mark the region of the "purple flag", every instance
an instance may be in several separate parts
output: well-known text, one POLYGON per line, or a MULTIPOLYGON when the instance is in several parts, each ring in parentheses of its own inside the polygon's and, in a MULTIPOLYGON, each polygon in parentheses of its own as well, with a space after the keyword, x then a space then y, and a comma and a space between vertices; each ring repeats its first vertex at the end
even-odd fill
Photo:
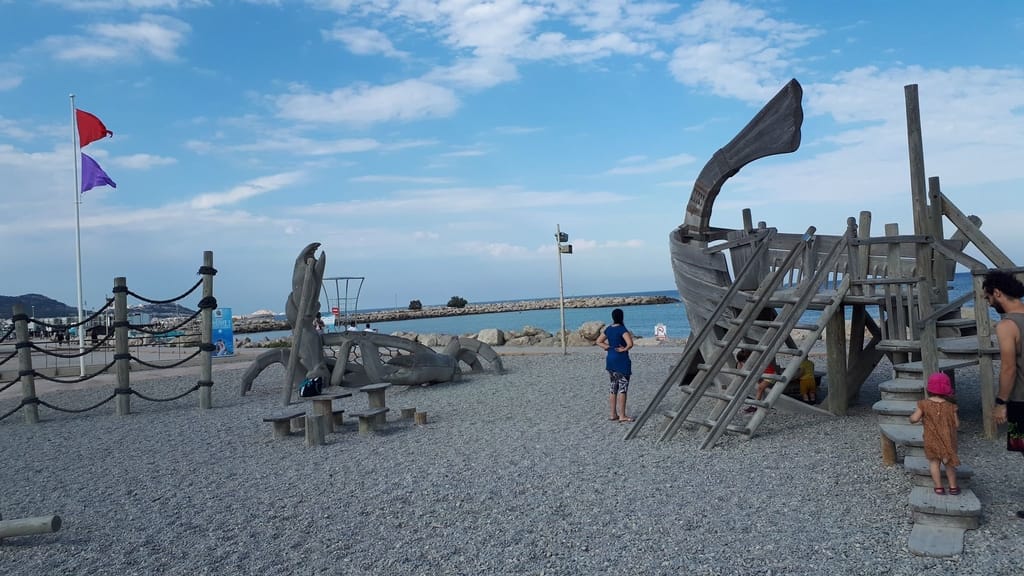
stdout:
POLYGON ((83 193, 97 186, 102 186, 107 185, 116 188, 116 184, 103 170, 96 161, 82 152, 81 157, 82 170, 81 191, 83 193))

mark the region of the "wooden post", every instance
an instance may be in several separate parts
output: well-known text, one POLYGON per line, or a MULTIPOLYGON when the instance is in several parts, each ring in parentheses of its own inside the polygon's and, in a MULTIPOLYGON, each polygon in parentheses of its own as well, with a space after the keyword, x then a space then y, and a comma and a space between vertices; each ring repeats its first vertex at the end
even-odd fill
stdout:
MULTIPOLYGON (((867 311, 865 304, 854 304, 852 309, 850 337, 848 345, 849 350, 847 364, 849 369, 855 368, 862 360, 867 311)), ((848 259, 847 271, 856 281, 865 279, 870 250, 868 245, 862 245, 855 248, 851 247, 848 259)), ((860 212, 860 224, 867 224, 867 228, 862 229, 858 226, 851 238, 867 238, 870 233, 870 212, 860 212)), ((861 296, 865 293, 862 285, 852 285, 851 294, 861 296)), ((847 386, 860 389, 862 382, 851 380, 848 374, 847 386)), ((847 227, 853 227, 852 217, 847 227)))
POLYGON ((847 375, 847 352, 845 328, 845 306, 841 304, 833 315, 828 321, 826 332, 827 369, 829 379, 828 406, 829 411, 838 416, 846 416, 848 404, 847 375))
MULTIPOLYGON (((203 345, 200 355, 200 374, 199 405, 200 409, 212 409, 212 357, 213 351, 208 349, 212 342, 212 326, 213 308, 205 307, 200 310, 200 318, 201 334, 200 341, 203 345)), ((202 300, 209 302, 213 301, 214 295, 213 277, 214 273, 213 266, 213 251, 203 251, 203 269, 202 300)))
POLYGON ((927 226, 928 219, 927 212, 927 193, 925 187, 925 169, 923 153, 923 142, 918 94, 918 86, 915 84, 905 85, 905 99, 907 123, 908 141, 914 228, 915 234, 924 235, 929 233, 927 226))
POLYGON ((322 415, 306 415, 307 423, 305 429, 305 444, 309 447, 321 445, 325 444, 325 439, 326 417, 322 415))
MULTIPOLYGON (((987 354, 979 354, 980 393, 981 401, 984 436, 988 439, 995 439, 997 428, 992 418, 992 414, 998 381, 994 376, 993 358, 987 354)), ((974 310, 979 350, 991 347, 992 324, 988 313, 989 304, 985 298, 982 288, 985 270, 973 271, 974 310)))
POLYGON ((743 227, 744 231, 750 232, 753 231, 753 226, 752 213, 749 208, 744 208, 742 211, 742 217, 743 227))
POLYGON ((883 466, 891 466, 896 464, 897 455, 895 443, 883 434, 880 433, 880 440, 883 466))
POLYGON ((16 345, 17 349, 23 402, 24 402, 24 419, 27 424, 38 424, 38 406, 35 402, 36 398, 34 383, 34 376, 28 327, 28 321, 23 304, 15 303, 12 308, 15 326, 16 345))
POLYGON ((115 341, 115 361, 117 381, 116 393, 116 414, 122 416, 130 414, 130 402, 131 398, 130 387, 130 353, 128 341, 128 327, 127 286, 125 277, 115 277, 114 282, 114 319, 115 341))
POLYGON ((416 413, 416 408, 401 408, 400 413, 400 418, 404 420, 408 420, 413 419, 416 413))
POLYGON ((416 412, 414 417, 414 421, 416 425, 425 425, 427 422, 427 412, 416 412))
MULTIPOLYGON (((936 338, 937 323, 933 320, 926 323, 920 329, 921 358, 924 378, 926 379, 938 370, 938 354, 936 338)), ((919 312, 916 318, 911 317, 910 322, 916 323, 925 318, 929 318, 932 314, 931 294, 933 289, 930 281, 931 273, 921 276, 922 280, 917 282, 918 299, 917 307, 919 312)), ((933 251, 929 244, 917 243, 916 248, 916 253, 919 269, 930 270, 929 257, 933 251)), ((915 287, 910 285, 907 290, 911 290, 915 287)))
POLYGON ((62 521, 60 517, 56 515, 45 516, 8 520, 0 520, 0 541, 4 538, 9 537, 42 534, 56 532, 61 528, 62 521))
MULTIPOLYGON (((935 242, 940 242, 944 240, 942 208, 942 197, 939 177, 932 177, 928 179, 929 207, 929 216, 930 234, 935 242)), ((933 287, 936 297, 935 302, 940 305, 948 303, 947 259, 936 250, 931 250, 933 287)))
MULTIPOLYGON (((902 297, 900 287, 887 284, 885 288, 886 295, 885 306, 886 316, 882 325, 885 329, 883 333, 885 338, 892 339, 901 339, 905 337, 905 327, 900 324, 903 316, 901 312, 902 306, 902 297), (895 297, 892 296, 895 291, 895 297)), ((900 254, 900 245, 897 241, 887 244, 886 277, 891 278, 898 278, 904 276, 900 254)), ((899 225, 895 223, 889 223, 884 226, 884 232, 887 237, 894 237, 899 235, 899 225)), ((893 352, 891 356, 893 364, 905 363, 908 359, 908 354, 903 352, 893 352)))

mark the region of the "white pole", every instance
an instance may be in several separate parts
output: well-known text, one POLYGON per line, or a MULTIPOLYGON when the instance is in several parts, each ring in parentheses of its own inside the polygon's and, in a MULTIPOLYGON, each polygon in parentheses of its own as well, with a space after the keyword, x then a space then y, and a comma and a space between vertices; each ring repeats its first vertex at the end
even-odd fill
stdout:
POLYGON ((561 238, 560 225, 556 224, 556 249, 558 253, 559 284, 560 302, 561 334, 563 355, 567 355, 567 348, 565 324, 564 303, 563 277, 562 270, 562 261, 561 238))
POLYGON ((75 181, 74 190, 74 195, 76 226, 76 264, 77 296, 78 326, 77 330, 79 345, 79 352, 80 376, 85 376, 85 364, 84 351, 85 347, 84 334, 84 328, 81 324, 84 318, 83 313, 83 295, 80 229, 80 204, 79 161, 79 148, 75 99, 74 93, 69 95, 71 106, 72 128, 73 138, 72 136, 75 181))

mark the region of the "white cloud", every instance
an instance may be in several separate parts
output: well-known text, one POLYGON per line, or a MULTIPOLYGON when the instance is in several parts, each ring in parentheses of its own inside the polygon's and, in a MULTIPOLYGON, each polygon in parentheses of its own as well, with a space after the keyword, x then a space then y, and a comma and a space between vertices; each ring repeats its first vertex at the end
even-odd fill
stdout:
POLYGON ((293 171, 254 179, 221 193, 214 193, 199 195, 188 202, 188 206, 195 209, 206 209, 235 204, 247 199, 291 186, 301 180, 304 176, 303 172, 293 171))
POLYGON ((42 41, 43 47, 52 52, 56 58, 63 60, 78 61, 100 61, 125 59, 148 55, 160 60, 169 61, 177 59, 177 51, 184 42, 191 29, 187 23, 169 16, 143 15, 137 22, 122 24, 106 23, 87 25, 88 34, 77 36, 51 36, 42 41))
POLYGON ((209 6, 210 2, 206 0, 43 0, 47 3, 58 5, 68 10, 83 11, 91 11, 108 10, 112 11, 133 10, 175 10, 194 7, 209 6))
POLYGON ((452 178, 436 177, 421 177, 394 175, 366 175, 362 176, 349 178, 349 182, 364 183, 390 183, 407 184, 430 185, 450 184, 454 181, 452 178))
POLYGON ((343 43, 350 52, 359 55, 365 55, 382 54, 386 56, 401 58, 407 56, 407 53, 395 49, 391 42, 386 35, 378 30, 355 27, 344 27, 338 26, 331 30, 326 30, 321 33, 325 39, 339 41, 343 43))
POLYGON ((539 132, 544 130, 545 128, 524 126, 499 126, 494 129, 496 133, 506 135, 524 135, 539 132))
POLYGON ((452 84, 463 88, 478 89, 488 88, 518 79, 520 75, 515 65, 504 57, 492 57, 482 58, 465 58, 457 59, 455 63, 449 66, 436 68, 427 74, 424 78, 426 80, 452 84))
POLYGON ((644 156, 634 156, 628 157, 620 161, 618 166, 607 171, 605 174, 612 175, 625 175, 646 174, 667 171, 695 162, 695 158, 688 154, 679 154, 677 155, 654 159, 649 159, 644 156))
POLYGON ((131 155, 115 157, 111 159, 111 164, 121 167, 129 169, 145 170, 155 166, 170 165, 178 162, 175 158, 140 153, 131 155))
POLYGON ((751 102, 762 102, 771 97, 794 66, 792 59, 796 49, 821 33, 815 29, 770 18, 763 10, 752 8, 727 0, 705 0, 680 18, 677 28, 682 35, 681 44, 673 52, 668 68, 679 82, 689 86, 709 88, 712 93, 751 102))
POLYGON ((492 258, 500 258, 510 260, 521 258, 534 258, 537 256, 536 252, 523 246, 506 243, 496 242, 465 242, 457 244, 457 248, 468 254, 485 255, 492 258))
POLYGON ((18 140, 25 140, 29 139, 33 136, 33 132, 23 128, 15 121, 0 116, 0 136, 6 137, 18 140))
POLYGON ((578 61, 588 61, 602 58, 615 54, 621 54, 634 56, 652 52, 655 48, 654 44, 635 42, 621 32, 613 32, 586 39, 569 39, 565 34, 558 32, 549 32, 541 34, 524 49, 520 52, 521 56, 531 59, 548 59, 567 58, 578 61))
POLYGON ((0 91, 12 90, 21 85, 23 81, 23 77, 11 71, 7 70, 4 66, 0 66, 0 91))
POLYGON ((407 80, 393 84, 380 86, 359 85, 337 89, 328 93, 315 93, 298 89, 291 93, 272 97, 281 117, 308 122, 321 123, 345 123, 357 125, 366 125, 389 121, 406 121, 432 117, 443 117, 451 115, 459 107, 459 102, 452 90, 421 80, 407 80))
POLYGON ((421 217, 434 214, 462 214, 489 213, 501 206, 503 213, 521 212, 556 207, 594 206, 628 201, 627 196, 601 191, 533 191, 513 186, 499 186, 494 188, 468 187, 404 190, 397 191, 390 197, 367 200, 356 200, 319 204, 295 208, 293 212, 299 216, 357 216, 371 219, 375 217, 394 219, 404 215, 421 217))

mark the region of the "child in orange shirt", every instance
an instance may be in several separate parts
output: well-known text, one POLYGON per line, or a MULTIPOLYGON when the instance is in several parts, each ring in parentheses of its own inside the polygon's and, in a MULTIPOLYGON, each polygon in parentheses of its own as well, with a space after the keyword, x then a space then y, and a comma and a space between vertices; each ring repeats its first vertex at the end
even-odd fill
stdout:
POLYGON ((945 465, 946 476, 949 484, 949 495, 958 495, 961 491, 957 484, 956 467, 960 465, 958 454, 957 431, 959 427, 958 408, 953 397, 953 391, 949 377, 942 373, 935 373, 929 377, 927 385, 928 398, 919 401, 915 411, 910 417, 911 424, 923 421, 924 431, 924 450, 929 462, 931 476, 933 481, 935 494, 943 495, 947 492, 943 487, 940 466, 945 465))

